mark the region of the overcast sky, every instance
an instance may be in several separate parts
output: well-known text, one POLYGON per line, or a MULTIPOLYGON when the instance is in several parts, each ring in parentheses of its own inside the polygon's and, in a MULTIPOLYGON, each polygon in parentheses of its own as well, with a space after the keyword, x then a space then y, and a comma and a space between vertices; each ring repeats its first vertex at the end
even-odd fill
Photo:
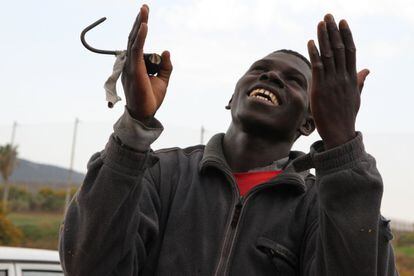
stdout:
MULTIPOLYGON (((185 146, 200 142, 200 125, 207 129, 205 140, 214 133, 225 131, 230 120, 229 114, 224 108, 232 93, 236 82, 252 62, 275 50, 283 48, 293 49, 307 55, 306 42, 316 38, 316 25, 328 11, 338 19, 347 19, 353 31, 358 52, 358 67, 371 69, 362 95, 362 103, 357 126, 365 135, 366 147, 377 159, 386 187, 382 210, 386 215, 414 220, 414 177, 409 172, 413 154, 414 124, 413 93, 412 89, 414 53, 411 49, 414 44, 414 5, 411 0, 327 1, 320 0, 286 1, 263 0, 253 1, 221 1, 215 0, 181 1, 147 1, 150 7, 149 30, 145 52, 159 52, 170 49, 174 70, 166 98, 157 115, 167 129, 154 148, 178 145, 185 146)), ((94 54, 84 49, 79 40, 79 34, 83 28, 101 17, 106 16, 108 20, 88 34, 87 40, 97 48, 124 49, 130 28, 142 2, 121 0, 21 1, 17 0, 4 3, 0 12, 1 58, 0 76, 1 80, 0 143, 9 142, 13 120, 18 122, 16 139, 21 157, 38 162, 68 166, 74 118, 80 118, 75 164, 76 170, 85 171, 88 158, 93 152, 102 149, 111 131, 111 126, 123 111, 123 101, 110 110, 106 106, 103 83, 111 73, 114 57, 94 54)), ((296 148, 306 151, 309 145, 318 138, 316 134, 301 140, 296 148)))

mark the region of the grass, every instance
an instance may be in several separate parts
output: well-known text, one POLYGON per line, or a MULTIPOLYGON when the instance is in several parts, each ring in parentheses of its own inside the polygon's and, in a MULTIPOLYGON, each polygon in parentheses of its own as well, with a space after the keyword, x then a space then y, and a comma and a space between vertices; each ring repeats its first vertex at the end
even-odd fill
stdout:
POLYGON ((414 261, 414 246, 398 246, 400 247, 396 247, 397 254, 399 254, 413 259, 413 263, 414 261))
POLYGON ((59 228, 63 217, 62 213, 32 212, 26 212, 24 213, 12 213, 8 214, 8 218, 19 228, 22 230, 24 237, 21 245, 19 246, 25 247, 40 248, 57 250, 59 228))

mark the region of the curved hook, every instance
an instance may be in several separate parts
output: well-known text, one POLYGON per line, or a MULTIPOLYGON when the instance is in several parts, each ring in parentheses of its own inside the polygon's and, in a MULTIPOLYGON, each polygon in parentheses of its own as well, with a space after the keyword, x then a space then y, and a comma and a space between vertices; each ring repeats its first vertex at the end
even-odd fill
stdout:
MULTIPOLYGON (((121 51, 114 51, 97 49, 91 46, 86 42, 85 37, 86 33, 90 30, 92 29, 106 20, 106 17, 102 17, 102 18, 96 21, 85 28, 81 33, 80 37, 81 41, 85 48, 95 53, 102 54, 113 55, 117 56, 121 51)), ((161 56, 157 54, 153 53, 153 54, 144 53, 144 59, 147 70, 148 75, 154 75, 158 74, 162 60, 161 56)))
POLYGON ((117 55, 118 52, 116 51, 104 50, 97 49, 93 47, 92 47, 86 42, 85 38, 85 34, 90 30, 94 28, 106 20, 106 17, 104 17, 100 19, 86 27, 81 33, 80 37, 81 41, 84 46, 84 47, 93 52, 100 54, 117 55))

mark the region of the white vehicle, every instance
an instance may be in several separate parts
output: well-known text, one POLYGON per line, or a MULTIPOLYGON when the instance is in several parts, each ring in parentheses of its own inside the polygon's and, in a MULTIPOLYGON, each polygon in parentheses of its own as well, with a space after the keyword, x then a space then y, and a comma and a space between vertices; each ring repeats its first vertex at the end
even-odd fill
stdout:
POLYGON ((0 247, 0 276, 64 276, 60 263, 58 251, 49 250, 9 247, 0 247))

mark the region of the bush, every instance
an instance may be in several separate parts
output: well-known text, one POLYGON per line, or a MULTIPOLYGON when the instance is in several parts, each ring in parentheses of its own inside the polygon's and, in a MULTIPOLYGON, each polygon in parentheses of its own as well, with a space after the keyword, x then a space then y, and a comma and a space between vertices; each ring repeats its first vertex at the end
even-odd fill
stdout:
MULTIPOLYGON (((30 191, 26 187, 18 186, 11 186, 9 192, 8 209, 12 212, 42 211, 63 212, 65 206, 66 192, 66 188, 59 188, 59 189, 48 187, 42 187, 36 190, 30 191)), ((70 191, 72 198, 76 192, 77 188, 73 186, 70 191)), ((2 194, 3 190, 0 185, 0 198, 2 198, 2 194)))
POLYGON ((9 201, 8 205, 10 210, 13 211, 23 211, 30 210, 30 202, 32 199, 32 194, 26 189, 28 188, 12 186, 11 188, 10 186, 9 197, 9 201))
POLYGON ((6 217, 2 211, 1 209, 0 211, 0 244, 3 245, 7 245, 14 246, 19 245, 22 239, 23 235, 21 231, 6 217))
POLYGON ((49 211, 63 211, 63 210, 65 203, 65 190, 56 190, 46 187, 44 187, 39 190, 36 196, 36 201, 40 210, 49 211))

